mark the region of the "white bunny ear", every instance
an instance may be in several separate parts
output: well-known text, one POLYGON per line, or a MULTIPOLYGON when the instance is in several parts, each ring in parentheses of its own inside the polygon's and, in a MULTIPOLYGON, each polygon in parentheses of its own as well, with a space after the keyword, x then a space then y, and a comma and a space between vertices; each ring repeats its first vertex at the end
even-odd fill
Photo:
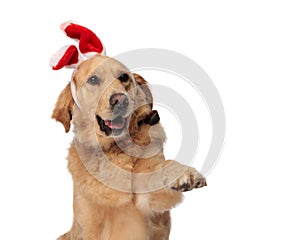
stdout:
POLYGON ((79 49, 82 54, 87 58, 92 56, 96 54, 106 55, 104 46, 96 34, 89 29, 85 27, 75 24, 70 21, 68 22, 61 24, 61 28, 65 34, 69 37, 78 41, 79 41, 79 49))
POLYGON ((51 58, 50 61, 50 66, 51 66, 53 70, 58 70, 64 67, 69 68, 76 68, 81 61, 83 60, 78 51, 75 45, 67 45, 58 50, 51 58))

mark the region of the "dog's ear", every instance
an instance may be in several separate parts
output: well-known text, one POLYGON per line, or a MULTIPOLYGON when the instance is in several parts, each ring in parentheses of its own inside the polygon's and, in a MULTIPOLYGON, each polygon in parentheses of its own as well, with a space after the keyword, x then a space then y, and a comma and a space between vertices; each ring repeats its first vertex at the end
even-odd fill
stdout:
POLYGON ((64 127, 66 132, 68 132, 70 130, 70 126, 72 118, 72 110, 74 105, 74 101, 72 96, 70 82, 60 94, 56 103, 55 107, 53 111, 52 118, 62 123, 64 127))
POLYGON ((152 110, 153 104, 153 97, 150 89, 146 80, 141 76, 135 73, 133 73, 133 75, 135 79, 135 80, 139 87, 143 92, 145 95, 146 100, 152 110))

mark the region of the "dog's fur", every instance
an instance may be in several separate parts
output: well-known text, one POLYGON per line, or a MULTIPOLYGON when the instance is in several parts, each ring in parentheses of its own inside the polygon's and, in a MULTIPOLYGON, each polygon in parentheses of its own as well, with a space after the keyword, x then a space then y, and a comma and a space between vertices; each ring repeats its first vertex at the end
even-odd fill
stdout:
POLYGON ((165 160, 163 153, 163 145, 166 139, 164 131, 159 123, 151 125, 144 121, 152 110, 152 97, 151 92, 145 80, 137 74, 133 74, 135 80, 121 81, 118 78, 120 74, 127 73, 132 76, 122 64, 112 58, 97 55, 80 64, 72 76, 72 80, 77 89, 76 94, 80 107, 75 103, 69 83, 61 93, 56 104, 52 117, 64 125, 66 132, 70 130, 71 122, 73 123, 75 136, 70 148, 68 158, 68 168, 72 175, 74 184, 74 197, 73 201, 74 219, 71 230, 58 238, 60 240, 169 240, 170 224, 170 217, 169 210, 182 201, 182 192, 206 185, 205 180, 196 170, 171 160, 165 160), (124 115, 126 119, 126 131, 114 137, 109 133, 102 131, 96 116, 100 116, 103 119, 113 119, 113 113, 110 103, 110 97, 117 93, 125 94, 129 100, 128 108, 124 115), (96 84, 89 84, 88 79, 92 76, 97 76, 100 82, 96 84), (140 174, 145 172, 146 178, 140 174), (149 177, 146 173, 153 173, 149 177))

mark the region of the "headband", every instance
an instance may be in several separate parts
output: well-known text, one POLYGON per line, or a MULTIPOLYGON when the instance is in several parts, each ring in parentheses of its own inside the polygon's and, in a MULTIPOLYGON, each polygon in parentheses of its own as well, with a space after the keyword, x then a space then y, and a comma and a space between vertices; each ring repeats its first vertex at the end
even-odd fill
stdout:
MULTIPOLYGON (((67 45, 58 50, 50 59, 50 65, 53 70, 58 70, 64 67, 76 69, 78 65, 86 59, 91 57, 97 54, 106 55, 104 46, 100 40, 96 35, 96 34, 89 29, 69 21, 64 23, 60 26, 61 30, 69 37, 73 39, 79 43, 79 52, 75 45, 67 45)), ((77 97, 75 84, 72 77, 70 84, 72 96, 75 102, 80 110, 80 104, 77 97)))
POLYGON ((81 26, 70 21, 64 23, 60 25, 61 30, 69 37, 73 39, 79 43, 79 52, 75 45, 68 45, 63 47, 56 52, 52 57, 50 61, 50 65, 53 70, 58 70, 64 67, 69 68, 75 68, 83 61, 87 58, 89 58, 97 54, 105 55, 105 49, 102 43, 98 37, 89 29, 85 27, 81 26))

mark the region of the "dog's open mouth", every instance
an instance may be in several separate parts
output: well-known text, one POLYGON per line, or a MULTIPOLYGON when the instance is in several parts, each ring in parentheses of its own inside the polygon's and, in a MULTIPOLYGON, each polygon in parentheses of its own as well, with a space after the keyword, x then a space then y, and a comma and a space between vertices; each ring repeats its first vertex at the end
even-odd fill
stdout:
POLYGON ((128 118, 124 118, 121 116, 119 116, 112 120, 104 120, 98 115, 96 115, 96 118, 101 131, 102 131, 108 136, 112 134, 116 136, 121 134, 125 128, 126 127, 127 119, 128 118))
POLYGON ((111 121, 109 120, 104 121, 105 125, 106 125, 110 128, 113 129, 123 129, 126 123, 126 119, 125 119, 120 116, 115 119, 111 121))

